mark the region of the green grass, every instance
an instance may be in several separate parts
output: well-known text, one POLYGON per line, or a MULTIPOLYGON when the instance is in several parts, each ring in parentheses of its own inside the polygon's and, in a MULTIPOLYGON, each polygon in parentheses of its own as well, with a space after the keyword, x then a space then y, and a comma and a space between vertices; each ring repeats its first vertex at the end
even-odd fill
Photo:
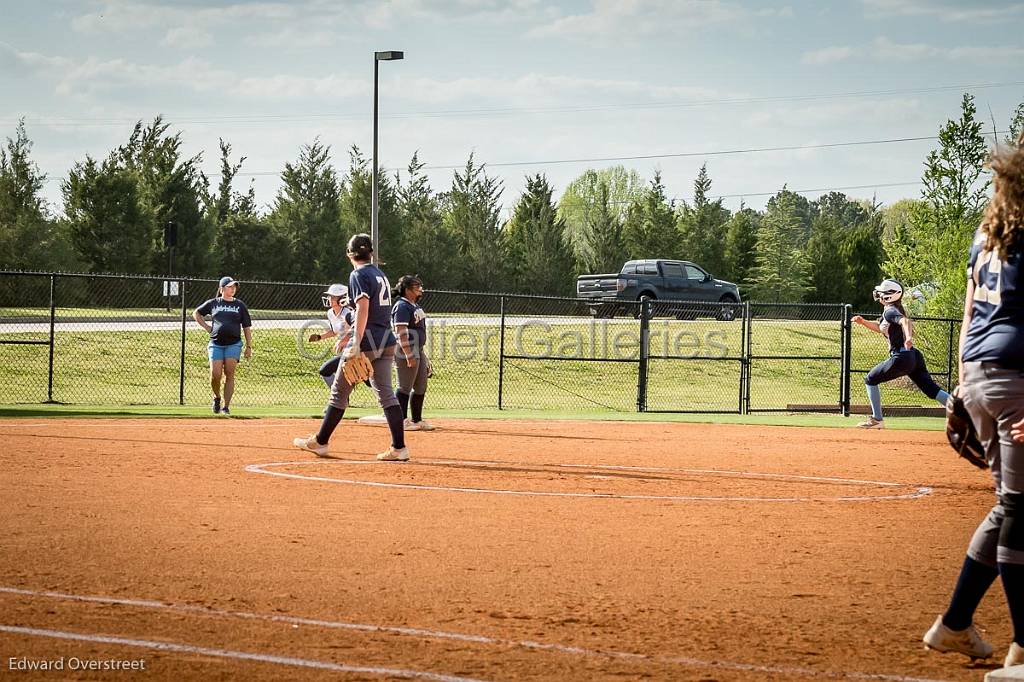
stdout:
MULTIPOLYGON (((586 420, 640 422, 738 424, 749 425, 836 428, 851 428, 862 418, 835 415, 783 414, 759 415, 711 415, 689 414, 617 413, 547 410, 507 410, 484 409, 480 410, 430 410, 430 416, 442 419, 531 420, 586 420)), ((194 406, 138 406, 118 407, 99 405, 43 405, 0 406, 0 418, 66 418, 70 417, 111 418, 129 417, 142 418, 198 418, 225 419, 210 413, 207 408, 194 406)), ((276 418, 319 418, 319 411, 284 408, 256 408, 237 408, 231 419, 276 418)), ((944 420, 936 418, 907 418, 891 417, 886 420, 887 429, 941 431, 945 428, 944 420)), ((346 418, 380 413, 378 408, 354 408, 346 412, 346 418)))
MULTIPOLYGON (((567 324, 555 321, 506 330, 505 353, 516 355, 580 356, 607 360, 602 362, 541 359, 509 359, 505 363, 502 406, 510 410, 568 416, 582 413, 612 418, 636 413, 638 364, 614 359, 638 359, 637 322, 619 319, 592 328, 587 319, 567 324)), ((177 406, 179 401, 180 337, 176 331, 106 331, 57 333, 53 400, 73 405, 142 406, 177 406)), ((741 355, 742 323, 706 320, 680 321, 659 319, 651 322, 647 409, 738 411, 740 362, 715 358, 741 355), (658 358, 666 353, 693 356, 684 360, 658 358)), ((839 356, 839 322, 755 320, 751 340, 751 408, 784 410, 798 404, 838 405, 840 372, 838 360, 781 360, 760 358, 767 355, 839 356)), ((327 343, 309 348, 322 357, 302 357, 297 330, 254 330, 254 358, 239 365, 235 409, 249 413, 318 414, 327 392, 316 371, 329 352, 327 343)), ((430 384, 428 403, 432 409, 474 412, 498 408, 499 331, 496 326, 447 324, 431 337, 435 375, 430 384)), ((0 404, 37 404, 47 400, 47 346, 0 345, 0 404)), ((206 334, 193 326, 185 338, 185 405, 202 413, 209 398, 206 334)), ((919 323, 918 342, 935 371, 945 370, 947 325, 919 323)), ((883 338, 857 326, 854 331, 854 368, 868 369, 888 354, 883 338)), ((892 384, 882 388, 886 405, 926 405, 930 402, 911 386, 892 384)), ((866 404, 861 374, 852 376, 851 398, 854 404, 866 404)), ((353 407, 373 408, 370 391, 358 387, 353 394, 353 407)), ((29 334, 1 334, 0 340, 35 338, 29 334)))

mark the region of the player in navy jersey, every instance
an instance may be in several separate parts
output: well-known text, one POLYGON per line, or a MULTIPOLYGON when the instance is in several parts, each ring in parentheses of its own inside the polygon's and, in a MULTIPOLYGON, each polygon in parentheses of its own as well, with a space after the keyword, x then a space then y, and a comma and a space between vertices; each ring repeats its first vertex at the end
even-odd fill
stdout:
POLYGON ((973 615, 983 596, 997 577, 1001 578, 1013 627, 1013 639, 1003 662, 1006 667, 1024 664, 1024 441, 1020 434, 1024 425, 1024 275, 1021 270, 1024 247, 1024 134, 1013 148, 995 151, 990 162, 995 190, 970 251, 963 322, 960 337, 959 385, 957 391, 971 416, 991 468, 997 500, 971 538, 950 605, 923 637, 927 647, 941 651, 955 651, 974 658, 988 658, 994 647, 981 639, 973 625, 973 615))
POLYGON ((327 312, 329 330, 323 333, 314 333, 309 336, 308 341, 314 343, 330 338, 337 338, 334 345, 335 355, 325 362, 319 369, 319 375, 330 389, 333 385, 334 378, 341 360, 341 354, 350 339, 355 320, 354 311, 349 304, 348 289, 345 285, 339 283, 331 285, 325 292, 322 299, 327 312))
MULTIPOLYGON (((378 459, 384 461, 407 461, 410 455, 405 445, 402 410, 392 388, 391 378, 395 355, 396 340, 390 325, 391 288, 385 273, 371 263, 372 241, 369 235, 357 234, 348 241, 347 255, 354 269, 349 278, 348 291, 355 306, 355 321, 351 339, 342 353, 342 362, 359 353, 365 354, 372 364, 371 386, 384 412, 391 435, 391 444, 388 450, 378 455, 378 459)), ((322 457, 328 456, 328 441, 343 417, 352 388, 345 379, 342 371, 335 374, 328 405, 319 433, 293 440, 294 445, 322 457)))
POLYGON ((199 306, 193 313, 194 320, 210 334, 208 353, 213 398, 212 405, 214 413, 229 414, 235 385, 235 370, 243 352, 241 337, 245 337, 244 356, 246 360, 250 359, 252 351, 251 318, 246 304, 235 297, 239 283, 226 275, 219 280, 218 295, 199 306), (221 396, 221 379, 223 375, 223 402, 221 396), (205 316, 211 316, 212 324, 204 320, 205 316))
POLYGON ((392 324, 398 339, 398 349, 396 353, 396 364, 399 386, 397 397, 402 407, 406 430, 432 431, 436 428, 421 417, 428 381, 432 374, 431 363, 425 351, 427 340, 426 315, 419 303, 423 293, 423 284, 417 276, 405 275, 399 279, 396 290, 399 297, 392 310, 392 324), (411 417, 407 414, 411 406, 411 417))
POLYGON ((913 344, 913 324, 902 305, 903 287, 896 280, 886 279, 874 288, 873 297, 884 306, 882 315, 878 322, 867 321, 859 315, 852 318, 852 322, 859 324, 886 337, 890 353, 889 358, 875 366, 866 376, 865 381, 872 413, 867 420, 858 424, 858 428, 875 429, 884 429, 879 384, 907 375, 925 395, 945 406, 948 393, 940 388, 931 377, 922 354, 913 344))

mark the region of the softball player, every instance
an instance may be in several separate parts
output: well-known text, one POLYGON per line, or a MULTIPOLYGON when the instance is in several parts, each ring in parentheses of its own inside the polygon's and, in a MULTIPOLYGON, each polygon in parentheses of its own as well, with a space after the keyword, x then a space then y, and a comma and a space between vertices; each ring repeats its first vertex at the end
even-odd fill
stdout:
POLYGON ((396 363, 399 386, 397 397, 405 417, 404 429, 408 431, 420 430, 432 431, 435 427, 421 417, 428 381, 432 373, 431 363, 425 352, 427 338, 426 315, 418 302, 422 296, 423 288, 421 280, 414 275, 405 275, 399 279, 396 291, 400 297, 392 309, 392 324, 398 340, 398 348, 396 352, 396 363), (407 418, 410 405, 412 417, 407 418))
POLYGON ((959 386, 957 390, 973 420, 991 468, 997 501, 976 530, 970 542, 949 607, 923 637, 926 647, 941 651, 955 651, 974 658, 988 658, 993 652, 992 646, 981 639, 973 625, 973 614, 988 588, 1000 576, 1006 597, 1013 627, 1013 639, 1003 663, 1007 667, 1024 664, 1024 442, 1020 435, 1024 422, 1024 272, 1021 265, 1024 248, 1024 134, 1015 149, 995 152, 991 163, 995 191, 970 252, 964 315, 960 338, 959 386))
POLYGON ((878 322, 864 320, 861 316, 854 316, 851 321, 885 336, 889 344, 890 355, 888 359, 878 364, 866 375, 865 382, 872 412, 868 420, 858 424, 858 428, 873 429, 884 429, 879 384, 904 376, 909 376, 919 389, 930 398, 944 405, 949 395, 932 380, 922 353, 913 345, 913 324, 902 305, 903 287, 893 279, 886 279, 874 288, 873 297, 884 306, 883 313, 878 322))
POLYGON ((193 319, 210 334, 208 354, 213 395, 212 407, 215 414, 230 414, 230 404, 233 397, 236 365, 241 358, 243 346, 241 336, 245 336, 244 355, 246 360, 251 358, 252 348, 251 319, 247 306, 235 296, 239 283, 231 277, 225 276, 219 280, 217 297, 208 300, 194 310, 193 319), (221 398, 221 380, 223 374, 223 402, 221 398), (207 315, 211 316, 212 325, 203 318, 207 315))
MULTIPOLYGON (((391 294, 390 285, 384 272, 371 262, 372 241, 369 235, 357 234, 348 241, 347 254, 354 268, 349 280, 348 290, 355 305, 355 321, 351 339, 342 354, 342 362, 359 353, 365 354, 372 363, 371 387, 384 411, 392 439, 389 449, 376 458, 383 461, 407 461, 410 457, 404 441, 403 417, 401 408, 392 388, 391 375, 394 362, 396 340, 390 326, 391 294)), ((328 441, 343 417, 352 387, 345 379, 343 372, 337 372, 333 382, 328 406, 318 433, 292 440, 295 446, 321 457, 328 457, 328 441)))
POLYGON ((332 284, 324 293, 322 299, 327 312, 329 330, 323 333, 313 333, 308 338, 309 343, 316 343, 325 339, 337 337, 334 347, 336 353, 320 367, 319 374, 329 389, 332 387, 335 375, 340 363, 342 351, 350 339, 355 320, 353 309, 349 306, 348 289, 344 284, 332 284))

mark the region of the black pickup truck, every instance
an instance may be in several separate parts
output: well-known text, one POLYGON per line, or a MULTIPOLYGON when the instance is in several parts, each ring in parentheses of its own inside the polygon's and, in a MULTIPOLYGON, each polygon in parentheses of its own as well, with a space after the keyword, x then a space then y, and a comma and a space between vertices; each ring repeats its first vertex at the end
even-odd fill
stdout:
POLYGON ((578 298, 592 300, 591 313, 597 317, 613 317, 616 313, 629 311, 639 315, 639 307, 634 303, 645 301, 685 301, 696 305, 668 305, 656 307, 666 309, 662 312, 683 318, 709 314, 723 320, 730 320, 735 317, 740 295, 736 284, 716 279, 696 264, 686 261, 659 259, 626 261, 619 273, 578 276, 576 289, 578 298))

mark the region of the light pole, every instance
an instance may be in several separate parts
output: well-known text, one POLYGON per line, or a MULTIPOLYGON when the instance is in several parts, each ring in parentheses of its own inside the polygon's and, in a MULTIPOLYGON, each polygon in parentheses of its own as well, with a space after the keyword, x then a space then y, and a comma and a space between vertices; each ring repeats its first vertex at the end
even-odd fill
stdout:
POLYGON ((378 212, 378 79, 379 61, 385 61, 400 60, 404 58, 404 51, 380 51, 375 53, 374 62, 373 107, 373 139, 371 201, 371 236, 373 248, 372 262, 379 263, 379 235, 378 212))

